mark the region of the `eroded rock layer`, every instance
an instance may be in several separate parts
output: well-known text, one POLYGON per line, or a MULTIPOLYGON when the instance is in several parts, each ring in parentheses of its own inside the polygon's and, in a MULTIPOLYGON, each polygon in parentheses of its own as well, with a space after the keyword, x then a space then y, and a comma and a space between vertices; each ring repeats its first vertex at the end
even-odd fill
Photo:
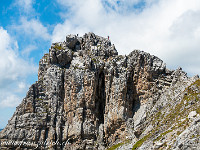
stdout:
MULTIPOLYGON (((180 68, 175 71, 168 70, 162 60, 145 52, 135 50, 126 56, 118 55, 114 45, 107 39, 96 35, 92 33, 88 33, 81 37, 70 35, 66 37, 66 41, 58 43, 53 43, 48 54, 45 54, 39 63, 38 77, 38 81, 31 86, 21 104, 17 107, 13 117, 9 120, 8 124, 0 134, 1 144, 1 148, 54 149, 67 149, 71 150, 86 149, 105 149, 120 142, 126 145, 123 149, 131 149, 136 142, 150 132, 156 132, 153 130, 156 120, 152 123, 154 115, 169 104, 175 104, 182 100, 182 97, 172 96, 169 91, 174 87, 177 92, 172 94, 180 94, 193 82, 198 78, 188 78, 186 74, 180 68), (22 142, 20 146, 17 142, 22 142), (172 102, 168 100, 173 98, 172 102)), ((149 143, 150 146, 155 147, 155 144, 149 143)), ((180 143, 176 142, 174 147, 180 143)), ((167 113, 171 110, 165 110, 167 113)))

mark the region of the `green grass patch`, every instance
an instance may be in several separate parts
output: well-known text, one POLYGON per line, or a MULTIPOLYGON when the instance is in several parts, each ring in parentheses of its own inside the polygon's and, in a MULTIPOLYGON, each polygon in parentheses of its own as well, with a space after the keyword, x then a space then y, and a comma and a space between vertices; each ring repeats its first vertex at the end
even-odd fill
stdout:
POLYGON ((135 150, 143 144, 152 134, 153 133, 149 133, 149 134, 145 136, 134 144, 132 150, 135 150))
MULTIPOLYGON (((180 128, 180 129, 181 130, 177 131, 177 135, 181 134, 183 130, 185 130, 188 126, 189 121, 187 117, 189 112, 191 111, 191 108, 184 108, 187 106, 183 103, 186 101, 188 102, 192 100, 196 100, 194 101, 196 102, 200 101, 199 97, 200 93, 195 90, 196 88, 200 89, 200 80, 198 80, 196 81, 186 88, 184 92, 186 93, 180 103, 178 103, 174 108, 172 105, 168 106, 172 108, 168 111, 171 113, 164 115, 166 114, 162 114, 163 111, 160 110, 160 111, 150 117, 152 122, 151 122, 154 127, 154 128, 150 133, 139 140, 134 144, 132 150, 136 150, 137 148, 141 147, 143 143, 149 139, 151 137, 155 137, 158 130, 162 130, 164 132, 159 135, 157 135, 156 139, 153 141, 157 141, 159 140, 166 135, 171 132, 180 128), (179 120, 182 118, 186 118, 185 120, 179 123, 179 120), (176 123, 177 123, 177 125, 170 129, 169 128, 176 123)), ((192 105, 191 107, 195 107, 194 111, 195 109, 197 113, 200 114, 200 107, 197 107, 197 105, 192 105)), ((171 147, 169 146, 168 148, 170 149, 171 147)), ((172 101, 171 98, 170 101, 172 101)), ((167 147, 167 145, 164 146, 167 147)))
POLYGON ((130 140, 126 140, 125 142, 122 142, 112 146, 113 147, 111 147, 106 150, 114 150, 121 146, 130 142, 130 140))
POLYGON ((168 130, 162 133, 161 134, 161 135, 157 137, 157 139, 153 140, 155 141, 153 142, 158 141, 164 136, 169 133, 173 131, 174 130, 168 130))
POLYGON ((63 49, 62 46, 56 43, 54 47, 56 50, 62 50, 63 49))
POLYGON ((196 86, 200 87, 200 79, 197 80, 193 83, 189 86, 191 87, 193 85, 198 85, 196 86))
POLYGON ((37 101, 42 101, 44 100, 40 98, 36 98, 37 101))
POLYGON ((198 107, 197 109, 196 107, 196 111, 199 115, 200 113, 200 107, 198 107))
POLYGON ((200 80, 198 80, 196 81, 189 86, 189 87, 185 89, 185 92, 188 94, 184 95, 184 98, 182 99, 189 101, 195 99, 197 100, 195 101, 199 101, 199 100, 198 96, 200 93, 196 93, 196 91, 194 91, 192 87, 195 86, 196 86, 196 88, 200 89, 200 80))

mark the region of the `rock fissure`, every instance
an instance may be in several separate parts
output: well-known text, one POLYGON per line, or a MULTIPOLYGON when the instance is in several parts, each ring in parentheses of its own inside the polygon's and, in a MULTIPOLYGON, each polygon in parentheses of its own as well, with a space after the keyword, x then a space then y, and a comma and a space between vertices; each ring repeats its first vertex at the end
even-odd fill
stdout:
POLYGON ((101 37, 93 33, 89 33, 81 37, 73 35, 67 36, 64 42, 53 43, 48 53, 43 56, 39 63, 38 77, 38 81, 30 87, 25 98, 24 98, 5 128, 0 134, 0 146, 6 149, 15 149, 19 148, 36 149, 59 149, 73 150, 84 149, 88 150, 95 149, 101 150, 109 148, 128 149, 136 148, 145 150, 152 149, 169 149, 172 147, 178 150, 179 147, 185 147, 184 142, 188 143, 192 141, 186 139, 187 135, 192 137, 189 132, 194 129, 196 134, 192 136, 197 142, 195 143, 200 143, 197 139, 199 132, 199 115, 200 111, 197 107, 199 106, 200 90, 198 83, 199 78, 195 77, 189 78, 181 68, 172 71, 167 69, 165 64, 157 57, 136 49, 127 56, 118 55, 114 45, 109 39, 101 37), (11 140, 37 143, 34 145, 25 145, 1 144, 10 140, 11 140), (39 142, 48 143, 39 145, 39 142), (188 114, 190 119, 185 119, 188 114), (195 123, 191 123, 195 120, 195 123))

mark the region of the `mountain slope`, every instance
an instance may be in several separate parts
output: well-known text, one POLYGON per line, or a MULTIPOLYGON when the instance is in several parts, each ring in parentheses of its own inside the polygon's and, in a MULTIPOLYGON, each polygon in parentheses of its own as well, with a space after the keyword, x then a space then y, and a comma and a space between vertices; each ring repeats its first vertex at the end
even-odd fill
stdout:
POLYGON ((192 142, 185 136, 191 134, 191 130, 195 129, 195 135, 191 138, 192 140, 199 135, 198 129, 199 105, 199 82, 198 77, 189 78, 180 68, 175 71, 168 70, 162 60, 156 57, 144 52, 136 50, 132 52, 127 56, 118 55, 114 45, 107 39, 96 35, 92 33, 88 33, 81 37, 71 35, 67 36, 65 42, 53 43, 48 54, 45 54, 39 63, 38 78, 38 82, 32 85, 21 103, 3 131, 0 132, 1 147, 7 148, 50 149, 106 149, 110 147, 110 149, 134 149, 138 148, 143 149, 155 149, 180 148, 192 142), (20 145, 16 142, 22 142, 20 145))

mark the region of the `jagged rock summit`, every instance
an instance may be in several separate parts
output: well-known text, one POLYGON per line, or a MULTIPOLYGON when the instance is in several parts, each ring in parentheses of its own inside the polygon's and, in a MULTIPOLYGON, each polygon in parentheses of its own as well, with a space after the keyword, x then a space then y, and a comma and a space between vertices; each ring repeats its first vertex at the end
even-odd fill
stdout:
POLYGON ((139 149, 143 150, 154 149, 192 149, 200 143, 200 118, 199 114, 200 82, 198 76, 189 78, 181 68, 173 71, 168 70, 162 60, 143 51, 135 50, 126 56, 118 55, 114 45, 110 41, 109 39, 98 36, 93 33, 89 33, 81 37, 70 35, 66 37, 66 41, 52 44, 48 54, 45 54, 39 63, 38 77, 38 81, 31 86, 26 96, 16 110, 13 116, 9 121, 7 126, 0 133, 0 143, 1 149, 36 149, 79 150, 128 149, 139 149))

